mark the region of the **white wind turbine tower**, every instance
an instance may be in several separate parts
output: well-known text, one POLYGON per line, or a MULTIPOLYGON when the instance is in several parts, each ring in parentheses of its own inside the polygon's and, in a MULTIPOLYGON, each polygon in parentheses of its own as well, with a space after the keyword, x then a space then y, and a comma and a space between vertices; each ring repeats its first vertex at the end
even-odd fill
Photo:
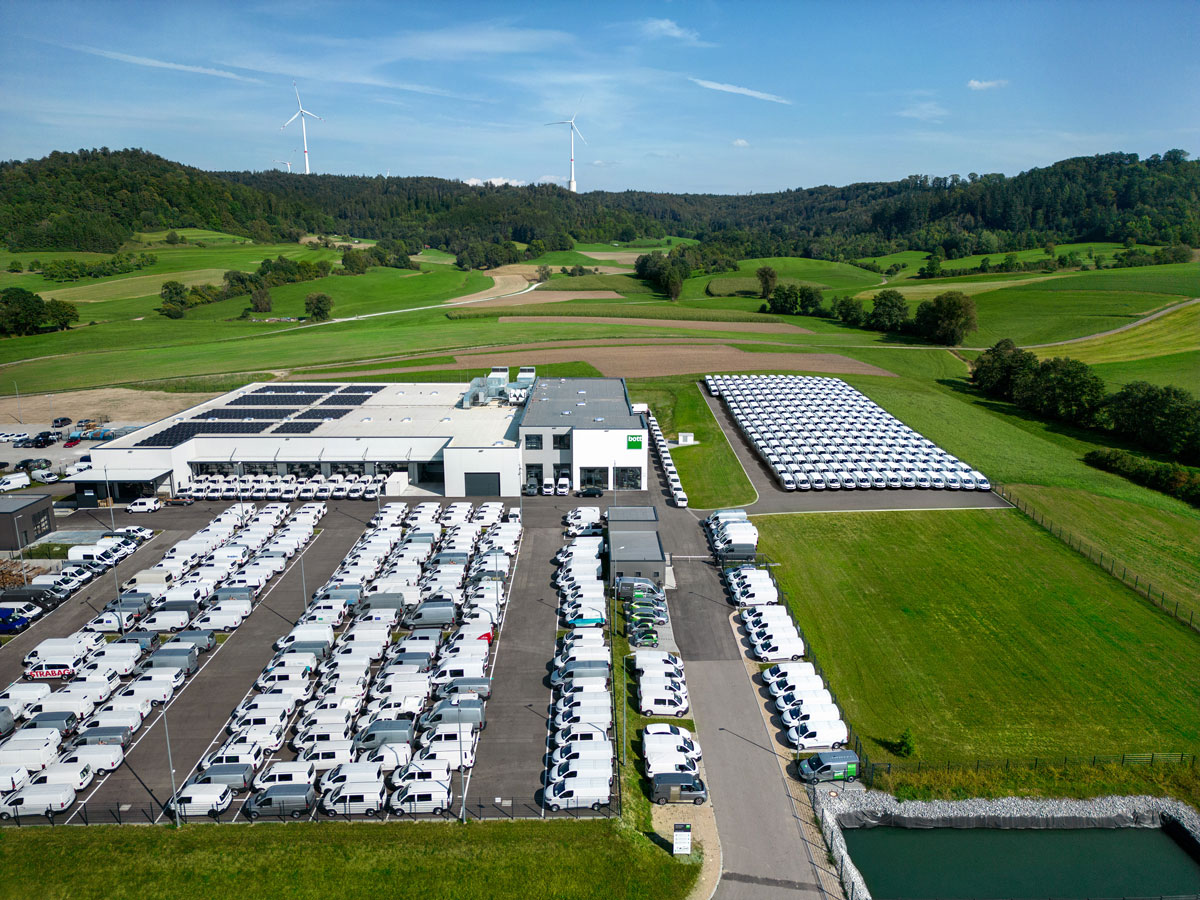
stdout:
POLYGON ((575 124, 575 120, 578 113, 577 112, 568 120, 557 121, 550 123, 546 123, 547 126, 565 124, 569 125, 570 139, 570 176, 568 186, 569 191, 573 192, 577 192, 577 188, 575 174, 574 138, 577 133, 586 146, 587 143, 575 124))
POLYGON ((305 170, 305 174, 310 174, 309 162, 306 131, 305 116, 324 121, 322 118, 304 109, 300 100, 298 92, 298 88, 295 81, 293 81, 298 107, 298 111, 280 128, 283 130, 299 117, 301 123, 304 158, 305 170))
POLYGON ((272 161, 278 164, 286 165, 288 173, 290 174, 292 170, 292 164, 291 160, 282 160, 276 159, 272 161))

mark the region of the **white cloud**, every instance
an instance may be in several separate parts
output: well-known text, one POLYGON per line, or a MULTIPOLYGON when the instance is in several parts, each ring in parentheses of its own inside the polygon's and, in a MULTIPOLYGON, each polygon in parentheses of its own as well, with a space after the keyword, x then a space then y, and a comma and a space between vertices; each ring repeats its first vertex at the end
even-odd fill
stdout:
POLYGON ((694 30, 682 27, 670 19, 651 18, 641 22, 639 27, 642 36, 648 39, 668 38, 680 41, 691 46, 704 47, 710 47, 715 45, 701 40, 698 33, 694 30))
POLYGON ((618 165, 616 162, 597 159, 592 162, 591 165, 598 168, 612 168, 618 165))
POLYGON ((949 111, 936 101, 929 100, 916 102, 897 112, 896 115, 927 122, 938 122, 949 115, 949 111))
POLYGON ((526 183, 522 180, 503 177, 492 177, 487 179, 473 178, 464 179, 464 183, 471 186, 481 186, 485 184, 495 186, 507 185, 514 186, 522 186, 526 183))
POLYGON ((732 142, 732 146, 738 148, 746 148, 750 146, 749 142, 746 140, 741 138, 737 138, 732 142))
POLYGON ((104 58, 147 67, 165 69, 205 75, 249 83, 264 84, 261 80, 241 75, 225 70, 176 63, 82 45, 62 45, 70 49, 104 58))
POLYGON ((970 90, 979 91, 995 89, 1005 87, 1008 83, 1007 79, 987 80, 982 80, 972 79, 967 82, 967 86, 970 90))
POLYGON ((690 81, 706 89, 742 95, 753 98, 787 105, 791 105, 791 101, 777 95, 759 91, 736 85, 711 81, 690 77, 690 81))
POLYGON ((535 183, 554 183, 566 185, 569 180, 567 176, 553 175, 543 175, 535 179, 535 183))

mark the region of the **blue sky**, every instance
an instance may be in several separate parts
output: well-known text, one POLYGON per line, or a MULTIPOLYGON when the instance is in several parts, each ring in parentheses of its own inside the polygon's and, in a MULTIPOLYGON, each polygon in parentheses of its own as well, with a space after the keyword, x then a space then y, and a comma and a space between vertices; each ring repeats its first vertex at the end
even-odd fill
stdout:
POLYGON ((289 158, 302 169, 299 130, 279 128, 296 110, 291 80, 297 80, 305 107, 324 118, 309 125, 309 149, 313 171, 564 182, 568 167, 567 129, 542 124, 578 113, 577 175, 580 191, 636 189, 733 193, 900 178, 915 173, 1016 172, 1071 156, 1119 150, 1144 155, 1173 148, 1200 151, 1200 6, 1196 2, 868 3, 643 2, 498 4, 494 3, 151 2, 23 3, 1 0, 0 159, 39 157, 55 149, 136 146, 205 169, 263 169, 289 158))

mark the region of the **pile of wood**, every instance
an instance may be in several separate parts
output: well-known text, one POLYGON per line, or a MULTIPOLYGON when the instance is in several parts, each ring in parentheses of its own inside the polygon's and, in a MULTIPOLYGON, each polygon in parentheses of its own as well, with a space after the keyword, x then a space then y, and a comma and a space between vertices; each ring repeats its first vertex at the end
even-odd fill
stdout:
POLYGON ((5 589, 22 586, 37 575, 45 574, 48 570, 44 567, 13 559, 1 559, 0 564, 0 589, 5 589))

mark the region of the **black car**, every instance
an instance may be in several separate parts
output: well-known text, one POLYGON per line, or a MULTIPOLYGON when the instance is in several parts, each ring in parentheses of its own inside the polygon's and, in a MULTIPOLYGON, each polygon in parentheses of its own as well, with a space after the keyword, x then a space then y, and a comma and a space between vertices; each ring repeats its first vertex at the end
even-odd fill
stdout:
POLYGON ((16 463, 14 468, 19 470, 33 468, 36 464, 37 460, 30 458, 25 458, 16 463))
POLYGON ((592 486, 590 487, 582 488, 577 492, 577 496, 581 498, 598 498, 603 497, 604 493, 602 488, 592 486))
POLYGON ((0 470, 3 470, 8 468, 10 464, 6 461, 0 461, 0 470))
POLYGON ((44 438, 40 437, 35 439, 31 442, 31 446, 37 449, 42 449, 54 445, 56 442, 52 439, 48 437, 44 438))

